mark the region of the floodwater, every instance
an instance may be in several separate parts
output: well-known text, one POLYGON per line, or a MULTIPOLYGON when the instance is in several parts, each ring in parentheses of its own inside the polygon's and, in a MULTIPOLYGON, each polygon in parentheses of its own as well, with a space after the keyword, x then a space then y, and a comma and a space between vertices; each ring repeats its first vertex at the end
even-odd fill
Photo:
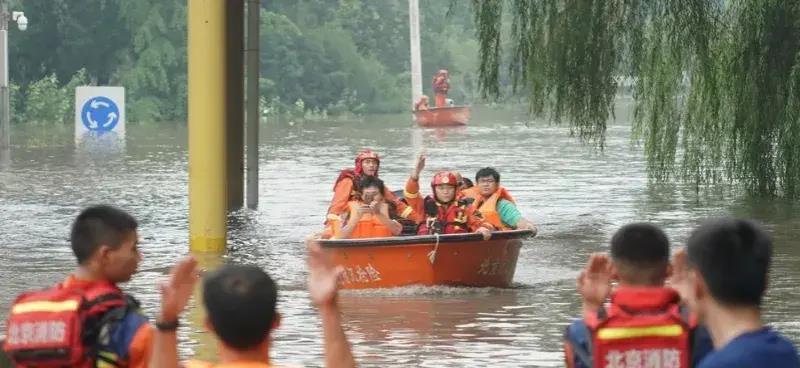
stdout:
MULTIPOLYGON (((685 240, 690 230, 705 217, 730 214, 754 218, 766 224, 776 238, 775 260, 766 311, 768 322, 800 343, 800 289, 795 287, 800 281, 800 219, 796 206, 774 200, 747 200, 722 192, 697 192, 683 185, 649 185, 641 148, 631 143, 626 113, 609 125, 606 149, 602 153, 571 138, 567 128, 527 120, 522 113, 482 109, 467 128, 437 130, 415 128, 406 115, 377 117, 348 123, 270 123, 263 125, 260 149, 260 208, 233 213, 229 222, 229 253, 223 258, 203 258, 206 267, 223 262, 256 264, 267 270, 280 286, 279 308, 284 321, 274 336, 273 360, 277 363, 320 367, 322 354, 320 323, 305 293, 304 236, 320 229, 338 170, 351 165, 355 152, 369 146, 382 154, 381 176, 392 189, 400 189, 419 152, 427 152, 429 159, 423 182, 438 168, 458 169, 470 177, 483 165, 499 168, 503 183, 516 197, 523 213, 540 225, 540 235, 523 243, 513 289, 428 288, 415 287, 342 293, 341 300, 346 330, 361 366, 441 367, 446 366, 562 366, 561 339, 564 328, 580 307, 574 291, 574 279, 589 253, 606 249, 609 237, 619 226, 632 221, 651 221, 664 227, 676 245, 685 240)), ((43 287, 60 280, 76 266, 67 242, 70 223, 83 206, 109 202, 129 210, 139 219, 144 259, 137 276, 124 287, 137 296, 150 316, 158 308, 157 282, 165 277, 166 269, 188 251, 187 149, 185 124, 129 124, 125 146, 114 149, 76 149, 69 127, 14 127, 11 163, 0 171, 0 317, 4 318, 15 295, 28 288, 43 287)), ((194 305, 180 331, 183 356, 213 357, 215 348, 209 335, 203 332, 201 310, 194 305)))

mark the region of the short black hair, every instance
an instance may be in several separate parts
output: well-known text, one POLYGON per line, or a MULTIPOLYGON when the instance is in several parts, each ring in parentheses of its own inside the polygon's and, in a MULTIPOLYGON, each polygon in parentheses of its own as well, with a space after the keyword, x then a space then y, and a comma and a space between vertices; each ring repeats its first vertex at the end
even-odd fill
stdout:
POLYGON ((475 178, 477 184, 480 178, 492 176, 496 182, 500 182, 500 175, 498 171, 492 167, 486 167, 477 171, 475 178))
POLYGON ((204 279, 203 301, 211 324, 216 334, 222 342, 233 348, 241 350, 252 348, 260 344, 268 337, 276 316, 277 286, 267 273, 258 267, 251 265, 224 265, 204 279))
POLYGON ((359 191, 360 191, 366 188, 373 187, 378 187, 380 194, 385 194, 385 187, 384 182, 380 179, 376 177, 372 176, 366 176, 361 179, 358 187, 359 191))
POLYGON ((137 229, 138 223, 132 215, 120 209, 106 205, 96 205, 84 209, 75 220, 72 226, 70 238, 71 247, 79 265, 87 262, 100 246, 105 245, 114 248, 121 246, 126 236, 137 229))
POLYGON ((610 243, 611 257, 617 267, 621 281, 637 285, 647 285, 656 286, 663 283, 664 279, 667 275, 667 267, 669 263, 670 252, 668 236, 657 226, 649 223, 640 222, 628 224, 619 229, 612 237, 610 243))
POLYGON ((768 233, 755 223, 747 220, 727 218, 709 220, 694 230, 687 242, 689 265, 699 270, 713 298, 722 304, 741 306, 760 306, 767 287, 768 275, 772 254, 772 240, 768 233))

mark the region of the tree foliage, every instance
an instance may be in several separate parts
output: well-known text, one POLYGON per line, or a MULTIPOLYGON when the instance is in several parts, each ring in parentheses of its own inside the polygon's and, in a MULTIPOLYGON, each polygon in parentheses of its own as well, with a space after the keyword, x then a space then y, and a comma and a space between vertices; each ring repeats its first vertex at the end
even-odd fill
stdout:
POLYGON ((480 82, 483 93, 497 96, 502 58, 501 47, 503 19, 511 18, 507 64, 515 89, 527 93, 533 113, 559 121, 567 121, 573 132, 582 139, 603 146, 607 120, 613 113, 614 98, 623 81, 632 81, 635 101, 634 137, 644 144, 649 174, 654 180, 665 181, 676 178, 700 185, 728 182, 741 184, 753 195, 776 195, 792 198, 800 197, 800 46, 800 2, 780 0, 671 0, 657 1, 635 0, 505 0, 487 1, 473 0, 473 11, 480 48, 480 82))
MULTIPOLYGON (((27 31, 10 30, 11 80, 18 88, 15 92, 16 122, 47 121, 52 115, 33 116, 25 112, 44 111, 25 105, 48 106, 72 105, 71 94, 63 95, 61 89, 81 69, 88 83, 126 86, 129 119, 135 121, 183 121, 186 117, 187 84, 186 65, 186 0, 12 0, 11 9, 25 11, 31 21, 27 31), (45 94, 43 87, 53 89, 45 94), (56 102, 58 95, 65 98, 56 102)), ((276 111, 298 115, 319 112, 323 115, 351 113, 398 112, 410 107, 408 4, 406 0, 277 0, 261 2, 261 97, 276 111)), ((449 68, 453 77, 452 97, 460 102, 473 102, 478 94, 476 69, 477 45, 467 9, 457 8, 447 17, 448 3, 437 0, 421 0, 423 74, 428 77, 441 68, 449 68)))

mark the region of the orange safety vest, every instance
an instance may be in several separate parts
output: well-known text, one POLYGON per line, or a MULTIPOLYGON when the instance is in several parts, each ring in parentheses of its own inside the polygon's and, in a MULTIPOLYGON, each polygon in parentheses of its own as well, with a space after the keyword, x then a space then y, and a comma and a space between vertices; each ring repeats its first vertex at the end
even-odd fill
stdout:
POLYGON ((645 362, 661 367, 689 368, 691 363, 690 335, 695 323, 682 313, 679 294, 670 288, 621 288, 611 296, 610 308, 600 310, 597 317, 586 322, 591 334, 591 353, 596 366, 640 366, 645 362))
MULTIPOLYGON (((377 217, 372 214, 363 214, 359 221, 356 225, 350 237, 351 239, 362 238, 389 237, 394 236, 389 228, 386 227, 377 217)), ((350 201, 348 204, 350 210, 348 221, 356 216, 357 209, 364 204, 359 201, 350 201)))
POLYGON ((497 204, 500 199, 504 199, 514 203, 516 202, 504 187, 499 187, 491 197, 485 198, 481 195, 477 187, 472 187, 462 191, 462 195, 473 200, 471 207, 482 214, 485 220, 493 225, 498 230, 511 230, 512 228, 503 223, 497 210, 497 204))
POLYGON ((455 201, 449 204, 442 204, 435 200, 433 196, 427 196, 424 201, 426 213, 426 221, 419 226, 418 235, 449 234, 464 233, 469 232, 467 204, 463 201, 455 201))

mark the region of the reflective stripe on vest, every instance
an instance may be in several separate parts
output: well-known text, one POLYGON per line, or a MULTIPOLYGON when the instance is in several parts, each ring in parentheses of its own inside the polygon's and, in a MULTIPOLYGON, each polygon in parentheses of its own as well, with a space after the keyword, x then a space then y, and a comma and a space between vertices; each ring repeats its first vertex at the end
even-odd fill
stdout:
POLYGON ((683 326, 675 324, 671 325, 636 327, 608 327, 600 328, 597 332, 597 338, 603 340, 609 340, 633 338, 648 337, 677 337, 683 334, 684 330, 683 326))
POLYGON ((26 302, 15 305, 12 309, 11 313, 15 314, 19 314, 41 312, 57 312, 74 311, 78 309, 79 303, 75 300, 67 300, 65 301, 60 301, 56 302, 50 301, 38 301, 26 302))

